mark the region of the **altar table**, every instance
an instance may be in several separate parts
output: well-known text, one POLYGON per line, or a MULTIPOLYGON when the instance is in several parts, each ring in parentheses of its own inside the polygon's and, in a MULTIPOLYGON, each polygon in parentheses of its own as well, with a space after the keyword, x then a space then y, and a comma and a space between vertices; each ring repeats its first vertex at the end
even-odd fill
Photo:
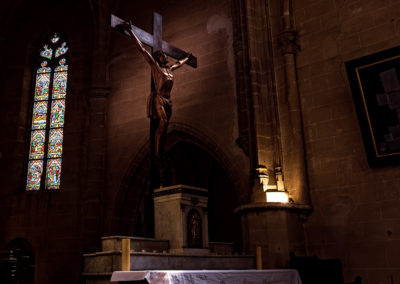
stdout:
POLYGON ((114 271, 111 278, 111 282, 120 282, 120 283, 146 280, 149 284, 232 284, 302 284, 297 270, 281 269, 279 270, 181 270, 160 270, 138 271, 114 271))

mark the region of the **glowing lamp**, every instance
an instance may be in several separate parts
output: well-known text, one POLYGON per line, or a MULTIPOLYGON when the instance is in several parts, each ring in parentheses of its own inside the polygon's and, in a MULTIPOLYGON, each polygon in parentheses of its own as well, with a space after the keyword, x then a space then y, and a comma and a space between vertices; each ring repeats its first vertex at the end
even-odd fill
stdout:
POLYGON ((288 203, 289 201, 288 195, 286 191, 271 191, 267 190, 266 193, 266 198, 268 203, 272 202, 277 203, 288 203))

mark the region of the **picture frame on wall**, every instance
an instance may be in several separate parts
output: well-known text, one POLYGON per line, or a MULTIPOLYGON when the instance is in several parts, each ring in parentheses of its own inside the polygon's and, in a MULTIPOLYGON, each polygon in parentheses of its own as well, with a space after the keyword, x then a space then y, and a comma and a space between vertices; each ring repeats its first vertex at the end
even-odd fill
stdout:
POLYGON ((345 65, 352 94, 361 130, 369 164, 372 167, 379 167, 400 164, 400 47, 396 47, 390 49, 346 62, 345 65))

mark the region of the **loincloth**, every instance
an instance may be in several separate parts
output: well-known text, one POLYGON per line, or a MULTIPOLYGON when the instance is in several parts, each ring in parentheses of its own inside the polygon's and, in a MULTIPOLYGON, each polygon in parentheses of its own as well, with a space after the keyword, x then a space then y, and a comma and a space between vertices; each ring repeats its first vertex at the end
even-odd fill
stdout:
POLYGON ((154 92, 152 92, 149 96, 147 102, 147 116, 150 118, 156 119, 160 119, 157 114, 157 112, 155 109, 156 105, 156 101, 157 99, 158 103, 162 105, 166 114, 168 118, 171 116, 172 112, 172 100, 169 98, 164 97, 154 92))

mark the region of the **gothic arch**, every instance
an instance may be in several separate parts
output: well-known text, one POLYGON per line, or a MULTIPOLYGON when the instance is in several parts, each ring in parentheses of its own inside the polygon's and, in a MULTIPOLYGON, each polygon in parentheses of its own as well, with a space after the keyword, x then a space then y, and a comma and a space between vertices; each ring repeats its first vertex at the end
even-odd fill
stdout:
MULTIPOLYGON (((233 191, 237 197, 241 199, 244 194, 240 190, 240 180, 238 180, 238 177, 242 177, 243 175, 238 164, 231 159, 232 155, 223 150, 218 144, 214 142, 211 138, 201 131, 183 123, 170 123, 169 129, 168 140, 166 150, 170 149, 174 144, 182 140, 193 144, 198 146, 206 151, 217 160, 234 185, 233 191)), ((248 200, 241 200, 241 203, 246 203, 248 200)))
MULTIPOLYGON (((147 140, 132 158, 131 163, 122 180, 115 201, 115 206, 113 210, 111 233, 116 234, 120 234, 139 235, 145 237, 151 237, 153 224, 151 218, 145 217, 146 212, 152 215, 152 205, 149 205, 147 209, 143 208, 143 201, 147 200, 148 204, 152 203, 152 197, 147 187, 147 183, 149 160, 149 142, 147 140), (145 232, 141 231, 142 226, 147 226, 145 232), (133 222, 135 226, 129 227, 133 222)), ((237 216, 232 217, 234 208, 239 205, 238 191, 231 180, 235 181, 235 177, 239 176, 238 170, 223 151, 210 138, 193 128, 183 124, 174 123, 170 125, 166 148, 166 156, 175 155, 181 151, 185 151, 177 158, 180 159, 186 155, 195 155, 195 157, 205 157, 206 155, 211 166, 209 172, 213 166, 213 171, 218 172, 218 177, 212 176, 210 182, 215 184, 213 187, 218 190, 223 187, 223 191, 230 203, 228 207, 221 206, 221 210, 227 210, 226 214, 221 214, 220 218, 224 218, 221 216, 228 216, 233 218, 232 224, 235 223, 240 230, 240 221, 237 216)), ((217 206, 220 206, 211 198, 210 202, 214 202, 210 212, 218 213, 217 206)), ((222 236, 216 236, 217 240, 224 241, 222 236)), ((196 186, 206 186, 206 184, 188 184, 196 186)), ((241 236, 240 232, 236 231, 235 236, 241 236)), ((204 167, 198 167, 201 172, 204 167)), ((238 244, 241 240, 235 240, 238 244)), ((183 179, 178 179, 178 182, 183 179)))
POLYGON ((0 283, 21 283, 32 284, 34 283, 35 261, 35 254, 32 246, 29 241, 23 238, 14 238, 4 247, 5 251, 2 251, 2 256, 3 260, 1 273, 0 274, 0 283), (10 271, 14 270, 14 272, 10 271))

